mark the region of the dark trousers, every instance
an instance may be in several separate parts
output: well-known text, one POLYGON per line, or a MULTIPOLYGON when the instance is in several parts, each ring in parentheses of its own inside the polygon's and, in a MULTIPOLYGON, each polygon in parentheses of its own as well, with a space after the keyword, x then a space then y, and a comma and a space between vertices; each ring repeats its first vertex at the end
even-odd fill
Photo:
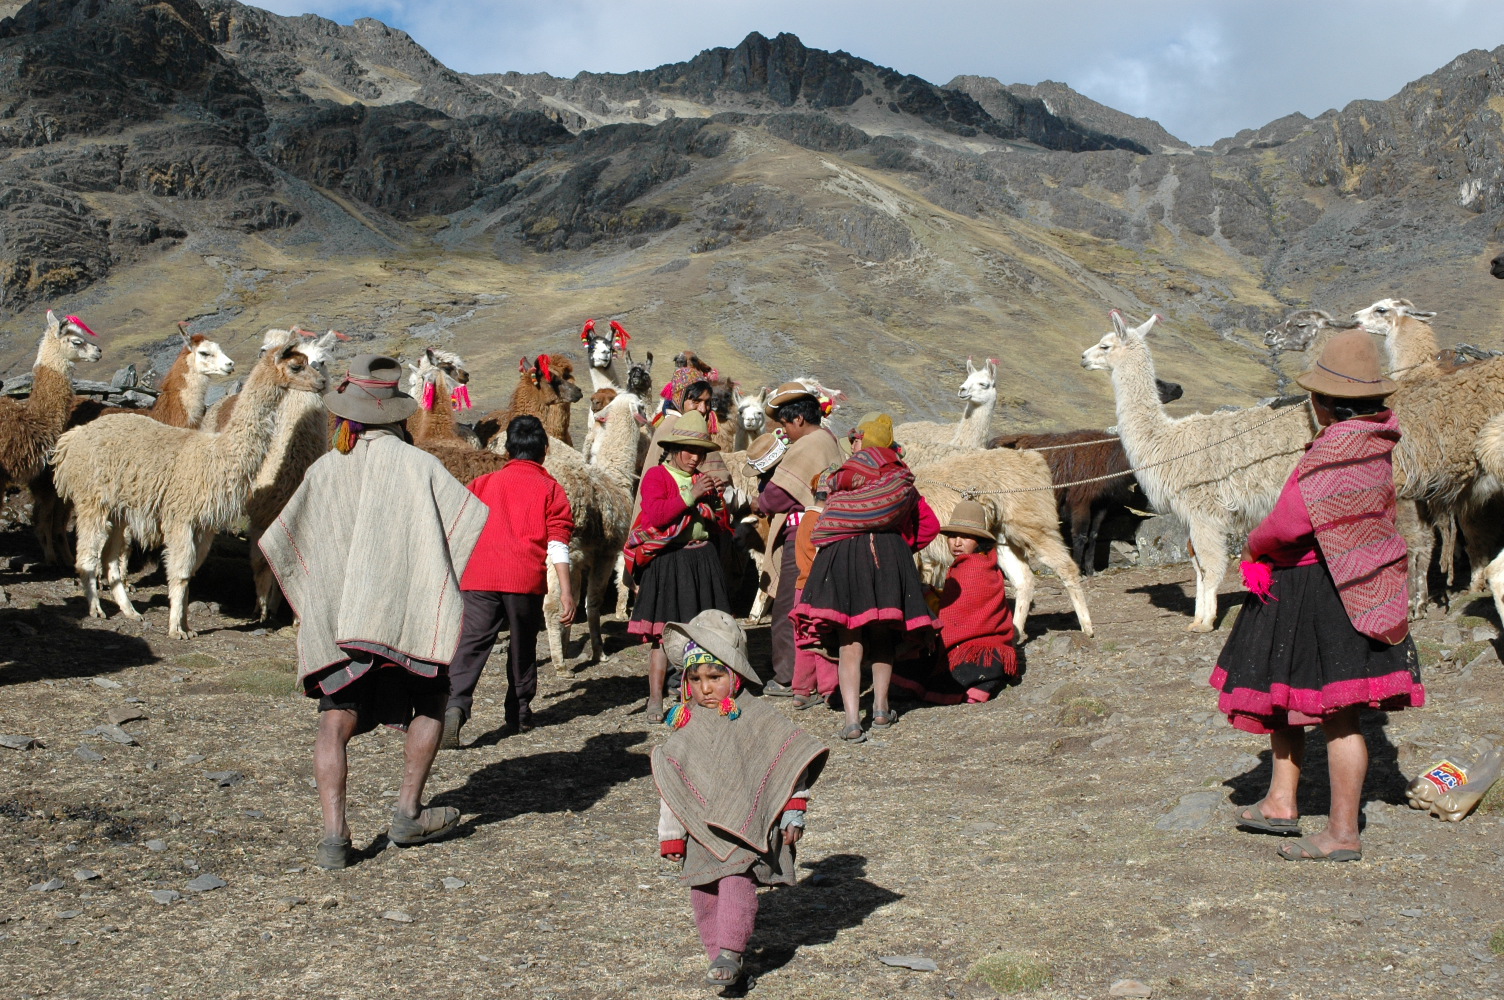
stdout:
POLYGON ((531 724, 531 702, 537 691, 536 647, 538 634, 544 625, 543 595, 479 591, 462 591, 464 609, 462 631, 456 655, 449 668, 450 692, 447 707, 462 709, 467 720, 472 715, 473 694, 502 626, 509 627, 510 637, 507 661, 509 683, 505 698, 505 722, 514 728, 523 723, 531 724))
POLYGON ((782 555, 779 581, 772 605, 770 627, 773 671, 775 679, 781 684, 791 685, 794 677, 796 648, 793 624, 790 615, 795 605, 798 570, 795 541, 792 533, 786 533, 781 550, 782 555))

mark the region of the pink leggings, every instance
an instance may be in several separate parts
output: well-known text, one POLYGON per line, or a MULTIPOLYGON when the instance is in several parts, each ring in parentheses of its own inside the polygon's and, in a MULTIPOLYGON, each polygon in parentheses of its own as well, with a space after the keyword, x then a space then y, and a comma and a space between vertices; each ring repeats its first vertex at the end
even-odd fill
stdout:
POLYGON ((743 954, 753 931, 758 905, 756 886, 750 874, 728 875, 718 881, 691 888, 691 900, 701 939, 709 959, 714 960, 722 949, 743 954))

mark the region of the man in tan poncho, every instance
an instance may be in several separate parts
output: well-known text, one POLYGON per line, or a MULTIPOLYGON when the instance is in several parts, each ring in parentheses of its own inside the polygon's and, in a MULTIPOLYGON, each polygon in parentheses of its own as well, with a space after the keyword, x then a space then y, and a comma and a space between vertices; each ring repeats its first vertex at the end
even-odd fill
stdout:
POLYGON ((449 687, 447 668, 456 651, 463 619, 459 580, 487 519, 487 507, 446 472, 440 461, 407 443, 403 422, 419 403, 397 389, 401 369, 392 358, 365 356, 352 360, 347 377, 322 395, 326 406, 336 416, 335 448, 317 461, 260 544, 288 600, 299 616, 298 679, 305 694, 319 699, 320 720, 314 760, 326 834, 317 849, 316 864, 329 870, 347 867, 351 841, 345 811, 348 741, 380 724, 406 730, 404 775, 387 835, 399 847, 426 842, 452 831, 460 816, 454 807, 422 808, 422 791, 438 748, 449 687))

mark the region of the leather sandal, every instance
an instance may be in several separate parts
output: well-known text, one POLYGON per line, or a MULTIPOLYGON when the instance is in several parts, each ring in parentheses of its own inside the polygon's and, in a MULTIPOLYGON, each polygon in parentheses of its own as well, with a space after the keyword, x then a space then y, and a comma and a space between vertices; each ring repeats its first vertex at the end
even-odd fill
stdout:
POLYGON ((727 952, 724 948, 718 957, 711 962, 704 979, 705 985, 715 987, 731 987, 741 980, 743 962, 742 955, 727 952), (732 974, 728 977, 718 977, 714 975, 717 971, 728 971, 732 974))
POLYGON ((839 738, 848 743, 857 744, 865 742, 868 738, 866 733, 858 722, 846 726, 839 732, 839 738))
POLYGON ((352 845, 351 839, 331 834, 321 839, 317 847, 314 863, 319 868, 332 871, 346 869, 349 865, 349 855, 352 845))
POLYGON ((896 724, 899 718, 897 711, 890 708, 885 711, 873 710, 871 714, 871 719, 870 724, 873 729, 886 729, 896 724))
POLYGON ((456 807, 425 807, 416 818, 409 818, 394 810, 387 832, 388 840, 399 846, 411 846, 431 841, 450 833, 459 824, 460 814, 456 807))

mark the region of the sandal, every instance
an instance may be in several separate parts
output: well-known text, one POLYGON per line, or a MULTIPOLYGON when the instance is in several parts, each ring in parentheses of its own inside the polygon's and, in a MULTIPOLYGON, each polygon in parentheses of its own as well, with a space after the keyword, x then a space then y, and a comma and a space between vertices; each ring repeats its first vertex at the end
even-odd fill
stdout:
POLYGON ((873 710, 871 714, 870 726, 874 729, 886 729, 896 724, 898 720, 898 713, 891 708, 886 711, 873 710))
POLYGON ((802 694, 794 694, 791 704, 793 708, 797 710, 805 710, 815 705, 823 703, 824 699, 818 693, 802 694))
POLYGON ((741 980, 743 961, 741 954, 732 953, 722 950, 721 954, 711 962, 704 980, 705 985, 715 987, 731 987, 741 980), (730 972, 730 976, 718 977, 714 974, 719 971, 730 972))
POLYGON ((1277 851, 1278 857, 1288 861, 1325 861, 1340 862, 1361 861, 1363 852, 1347 849, 1338 849, 1328 852, 1323 852, 1311 841, 1304 837, 1299 837, 1281 846, 1277 851))
POLYGON ((1290 819, 1266 817, 1262 812, 1261 803, 1256 803, 1239 811, 1235 817, 1235 825, 1239 828, 1281 836, 1301 836, 1299 818, 1290 819))
POLYGON ((846 726, 840 731, 839 738, 843 741, 853 744, 857 744, 865 742, 868 738, 866 733, 858 722, 846 726))
POLYGON ((351 839, 331 834, 321 839, 317 847, 314 863, 319 868, 332 871, 346 869, 349 865, 349 855, 352 845, 351 839))
POLYGON ((389 841, 398 846, 411 846, 428 842, 448 834, 458 825, 460 818, 459 810, 453 806, 440 807, 429 807, 421 810, 417 817, 411 818, 394 811, 387 833, 389 841))

